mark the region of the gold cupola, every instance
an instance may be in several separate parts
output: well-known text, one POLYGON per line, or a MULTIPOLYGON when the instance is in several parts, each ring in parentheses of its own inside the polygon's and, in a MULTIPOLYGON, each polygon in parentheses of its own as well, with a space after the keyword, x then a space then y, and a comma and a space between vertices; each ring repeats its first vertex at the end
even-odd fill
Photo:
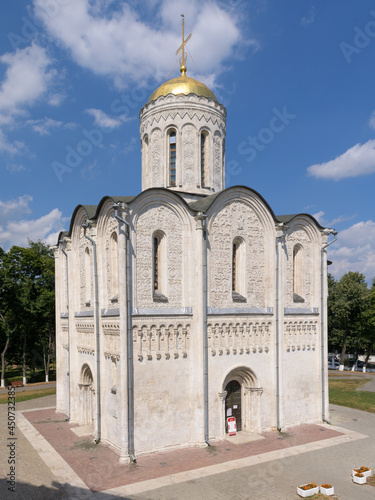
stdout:
POLYGON ((164 83, 153 92, 148 100, 148 103, 155 100, 161 96, 166 96, 169 94, 179 95, 181 94, 185 95, 194 94, 200 97, 202 96, 213 100, 217 102, 217 99, 214 93, 203 83, 195 79, 186 76, 186 66, 182 65, 180 69, 181 75, 180 77, 174 78, 164 83))

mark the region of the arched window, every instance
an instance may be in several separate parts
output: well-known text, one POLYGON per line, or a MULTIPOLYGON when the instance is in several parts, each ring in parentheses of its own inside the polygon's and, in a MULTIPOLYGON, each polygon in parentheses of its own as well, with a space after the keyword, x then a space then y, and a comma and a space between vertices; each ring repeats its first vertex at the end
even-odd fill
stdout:
POLYGON ((303 279, 304 277, 303 272, 304 262, 303 247, 299 244, 294 246, 293 251, 293 298, 294 302, 304 302, 303 293, 303 279))
POLYGON ((112 232, 110 239, 110 259, 111 281, 110 287, 111 293, 111 301, 115 303, 118 299, 118 243, 117 232, 112 232))
POLYGON ((245 249, 245 245, 244 240, 240 237, 238 237, 233 240, 232 247, 232 295, 233 301, 240 302, 246 302, 246 268, 245 249))
POLYGON ((201 133, 200 138, 200 158, 201 180, 201 187, 206 187, 208 183, 208 167, 207 169, 208 161, 208 135, 206 131, 205 131, 201 133))
POLYGON ((144 146, 143 152, 144 164, 145 168, 144 171, 147 178, 148 173, 149 157, 149 140, 147 134, 144 138, 143 146, 144 146))
POLYGON ((160 231, 154 233, 152 240, 153 262, 153 297, 155 301, 167 301, 166 293, 167 285, 167 276, 166 241, 166 237, 164 233, 160 231))
POLYGON ((90 252, 89 247, 86 247, 84 256, 85 268, 85 304, 88 308, 91 304, 91 263, 90 252))
POLYGON ((170 186, 176 186, 176 132, 175 130, 171 130, 168 135, 169 149, 169 182, 170 186))

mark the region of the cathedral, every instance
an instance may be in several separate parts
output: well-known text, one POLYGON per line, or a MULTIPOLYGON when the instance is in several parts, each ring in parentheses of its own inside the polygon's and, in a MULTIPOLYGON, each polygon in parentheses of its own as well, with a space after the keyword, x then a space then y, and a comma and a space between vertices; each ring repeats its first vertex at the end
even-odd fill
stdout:
POLYGON ((290 426, 328 420, 327 327, 327 248, 332 229, 324 228, 309 214, 276 215, 260 194, 247 186, 225 187, 225 156, 226 110, 207 86, 187 75, 184 34, 180 75, 164 83, 154 91, 140 111, 140 137, 142 161, 142 190, 138 195, 106 196, 96 205, 78 205, 74 211, 68 231, 60 233, 55 252, 56 276, 57 411, 66 415, 70 422, 87 426, 95 441, 108 444, 117 451, 121 462, 134 461, 143 453, 186 446, 205 446, 227 437, 227 418, 235 417, 238 432, 256 435, 268 430, 282 430, 290 426))

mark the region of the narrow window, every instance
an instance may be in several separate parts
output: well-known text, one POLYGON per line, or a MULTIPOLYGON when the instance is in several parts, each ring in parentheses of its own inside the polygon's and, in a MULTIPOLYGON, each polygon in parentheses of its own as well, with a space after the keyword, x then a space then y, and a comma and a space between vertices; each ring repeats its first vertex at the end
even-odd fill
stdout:
POLYGON ((152 265, 153 271, 153 280, 152 284, 153 288, 153 297, 154 301, 162 302, 166 302, 168 300, 166 296, 167 283, 166 270, 167 269, 166 262, 166 238, 163 232, 158 232, 153 235, 152 243, 153 247, 153 261, 152 265))
POLYGON ((148 136, 145 136, 144 141, 144 158, 145 172, 146 178, 148 175, 148 171, 149 153, 149 143, 148 136))
POLYGON ((111 262, 110 260, 111 278, 111 301, 115 303, 118 299, 118 244, 117 233, 113 232, 110 239, 110 256, 111 262))
POLYGON ((236 243, 233 243, 232 262, 232 291, 236 291, 237 273, 236 265, 237 261, 237 254, 238 246, 238 242, 234 242, 236 243))
POLYGON ((174 130, 170 132, 169 137, 169 162, 170 182, 170 186, 176 186, 176 133, 174 130))
POLYGON ((200 162, 201 168, 201 187, 206 187, 208 179, 207 178, 207 163, 208 159, 207 148, 208 141, 207 138, 207 134, 203 132, 202 134, 201 132, 201 146, 200 150, 201 156, 200 162))
POLYGON ((153 285, 154 291, 159 289, 159 239, 158 237, 154 237, 153 242, 153 285))
POLYGON ((300 245, 296 245, 293 250, 293 302, 304 302, 303 293, 303 268, 304 264, 303 247, 300 245))
POLYGON ((238 237, 233 241, 232 248, 232 295, 233 301, 238 302, 246 302, 246 269, 245 248, 245 244, 242 238, 238 237))

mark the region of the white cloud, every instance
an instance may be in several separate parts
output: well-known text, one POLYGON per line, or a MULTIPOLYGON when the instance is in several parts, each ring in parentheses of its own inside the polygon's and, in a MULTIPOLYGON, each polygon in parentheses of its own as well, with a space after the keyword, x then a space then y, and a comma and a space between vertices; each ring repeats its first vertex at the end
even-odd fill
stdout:
POLYGON ((2 224, 6 223, 8 220, 16 218, 20 216, 31 213, 29 205, 33 200, 32 196, 25 194, 27 195, 20 196, 16 199, 14 199, 4 202, 0 200, 0 219, 2 224))
POLYGON ((6 152, 12 155, 20 154, 25 152, 25 145, 20 141, 11 142, 7 137, 5 132, 15 127, 23 124, 23 120, 27 108, 37 102, 48 90, 55 76, 55 71, 50 68, 51 61, 47 55, 45 49, 35 44, 33 44, 23 49, 19 49, 12 53, 7 53, 0 56, 0 63, 7 66, 3 79, 0 84, 0 152, 6 152))
POLYGON ((7 69, 5 73, 5 77, 0 87, 0 111, 13 113, 23 106, 33 104, 47 89, 53 74, 48 68, 51 62, 46 53, 45 49, 35 44, 22 49, 20 49, 13 53, 6 53, 0 57, 0 62, 7 65, 7 69))
POLYGON ((76 125, 71 122, 65 123, 46 117, 42 118, 44 119, 27 120, 25 123, 30 126, 33 130, 41 135, 50 135, 52 130, 57 129, 73 129, 76 125))
POLYGON ((309 14, 301 19, 301 25, 305 26, 308 25, 313 24, 315 20, 316 12, 315 6, 312 6, 309 11, 309 14))
POLYGON ((11 163, 9 164, 8 164, 6 168, 9 172, 13 173, 22 172, 20 171, 25 171, 27 170, 25 166, 21 164, 11 163))
POLYGON ((363 273, 370 284, 375 276, 375 222, 371 220, 366 221, 362 221, 353 225, 350 227, 339 232, 337 242, 328 248, 328 258, 333 261, 333 265, 328 270, 338 279, 344 274, 349 271, 357 271, 363 273))
POLYGON ((375 129, 375 111, 373 111, 370 117, 369 122, 369 126, 373 129, 375 129))
POLYGON ((335 218, 330 221, 329 221, 324 217, 325 213, 324 211, 320 211, 317 213, 313 214, 313 216, 322 226, 326 227, 335 228, 335 225, 338 224, 352 220, 358 215, 354 214, 350 216, 344 216, 342 215, 335 218))
POLYGON ((45 241, 51 244, 56 244, 58 233, 63 229, 66 222, 63 218, 61 211, 55 208, 48 214, 43 216, 38 219, 25 219, 8 221, 4 227, 0 227, 0 246, 7 249, 14 245, 21 246, 26 246, 29 238, 34 241, 40 240, 45 241))
POLYGON ((344 178, 355 177, 363 175, 369 175, 375 173, 375 140, 370 140, 363 145, 357 144, 349 149, 343 154, 330 161, 325 163, 312 165, 307 168, 308 174, 318 178, 337 180, 340 180, 344 178))
MULTIPOLYGON (((46 16, 42 9, 48 2, 44 0, 33 0, 35 11, 43 20, 49 34, 71 53, 73 61, 97 74, 111 77, 118 88, 128 87, 132 82, 141 85, 150 77, 160 80, 167 76, 176 58, 175 51, 181 45, 180 18, 181 11, 185 13, 185 34, 194 33, 187 49, 194 55, 195 61, 204 77, 211 77, 221 72, 224 68, 224 64, 240 52, 240 47, 251 46, 255 50, 258 46, 254 40, 244 40, 239 27, 241 15, 234 9, 230 10, 230 6, 220 6, 212 0, 185 0, 178 2, 170 0, 159 0, 148 4, 148 20, 144 22, 129 3, 121 2, 121 8, 116 10, 112 2, 98 2, 94 4, 88 0, 77 0, 60 5, 58 15, 46 16)), ((188 59, 188 69, 191 77, 193 72, 192 61, 188 59)))
POLYGON ((116 119, 112 118, 103 111, 99 109, 98 109, 91 108, 86 110, 86 112, 94 117, 94 123, 100 127, 107 128, 111 129, 119 127, 123 121, 120 119, 116 119))

